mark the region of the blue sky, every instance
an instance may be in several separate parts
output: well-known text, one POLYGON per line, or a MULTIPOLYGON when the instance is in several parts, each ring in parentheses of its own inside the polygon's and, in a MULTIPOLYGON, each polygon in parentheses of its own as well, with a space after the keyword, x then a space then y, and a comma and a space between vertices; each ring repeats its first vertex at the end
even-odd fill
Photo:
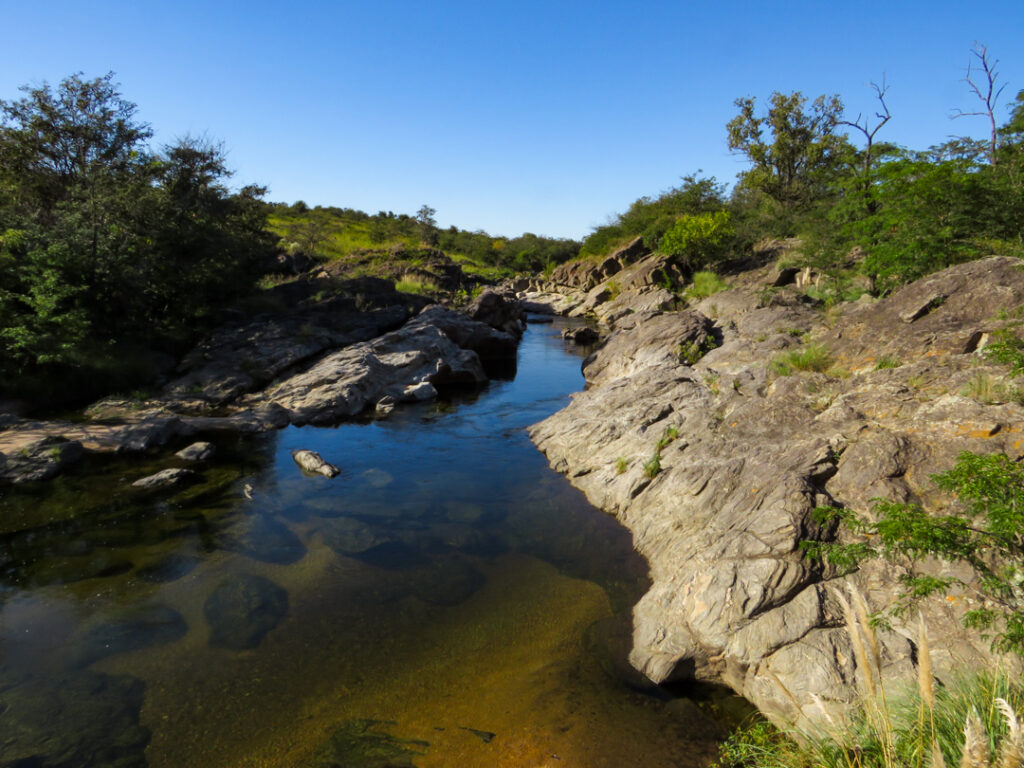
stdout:
POLYGON ((734 98, 754 95, 762 103, 773 90, 840 94, 851 116, 875 108, 867 82, 886 76, 893 119, 878 137, 920 149, 957 134, 985 135, 980 118, 948 119, 954 108, 975 109, 963 79, 972 45, 980 40, 998 60, 1006 105, 1024 85, 1024 4, 1022 0, 843 2, 628 2, 440 1, 291 2, 84 2, 0 0, 5 36, 0 51, 0 98, 15 98, 21 84, 55 83, 77 70, 96 77, 113 69, 124 93, 163 142, 190 132, 225 142, 237 182, 266 184, 270 200, 414 213, 424 202, 437 209, 438 223, 511 236, 525 232, 579 238, 642 195, 655 195, 698 169, 730 184, 745 164, 727 151, 724 126, 735 113, 734 98))

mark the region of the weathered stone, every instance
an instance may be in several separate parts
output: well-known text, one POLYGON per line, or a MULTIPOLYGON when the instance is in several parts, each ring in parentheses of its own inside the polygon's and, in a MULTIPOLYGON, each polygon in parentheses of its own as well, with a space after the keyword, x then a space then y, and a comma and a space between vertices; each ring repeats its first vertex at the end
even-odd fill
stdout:
POLYGON ((76 462, 84 453, 80 442, 53 435, 48 435, 29 439, 5 453, 0 453, 0 482, 21 483, 48 479, 60 473, 68 466, 76 462))
MULTIPOLYGON (((439 382, 483 382, 487 378, 476 353, 459 347, 446 333, 422 318, 370 342, 353 345, 327 356, 307 371, 288 378, 267 392, 265 398, 286 409, 293 424, 327 423, 356 415, 385 394, 400 394, 406 386, 422 381, 439 382)), ((491 334, 500 333, 484 325, 465 318, 466 322, 491 334)), ((516 342, 505 334, 514 348, 516 342)))
POLYGON ((485 290, 473 302, 467 310, 467 314, 472 319, 486 324, 493 328, 518 338, 523 333, 524 312, 521 305, 512 293, 505 294, 492 290, 485 290))
POLYGON ((148 490, 154 490, 174 487, 197 481, 200 477, 195 471, 182 468, 169 468, 137 480, 132 483, 132 487, 148 490))
POLYGON ((208 442, 196 442, 177 452, 176 456, 186 461, 199 462, 207 461, 215 454, 215 448, 213 444, 208 442))
POLYGON ((340 474, 340 470, 334 465, 324 460, 317 452, 303 449, 292 451, 292 457, 296 464, 305 472, 312 474, 320 474, 329 478, 333 478, 340 474))
MULTIPOLYGON (((844 578, 802 556, 800 541, 831 539, 837 528, 815 522, 814 508, 833 504, 870 514, 874 498, 918 501, 937 511, 944 504, 929 476, 951 466, 962 450, 1024 456, 1018 430, 1024 407, 1008 399, 970 397, 971 382, 983 375, 998 383, 1006 376, 1005 368, 978 365, 976 350, 985 334, 1002 327, 996 313, 1024 305, 1024 276, 1014 259, 996 258, 955 266, 914 283, 879 301, 847 303, 827 317, 789 287, 764 295, 766 267, 683 313, 638 313, 622 317, 604 346, 584 364, 588 386, 564 410, 530 429, 552 466, 633 532, 635 545, 650 563, 652 587, 635 608, 632 663, 655 681, 695 678, 725 682, 779 722, 822 716, 811 695, 840 708, 855 698, 858 675, 834 591, 856 585, 874 610, 885 610, 899 591, 900 568, 877 561, 844 578), (818 342, 846 372, 779 375, 769 367, 773 357, 818 342), (692 366, 680 363, 681 344, 696 353, 692 366)), ((941 679, 995 663, 986 641, 962 628, 963 600, 923 603, 933 641, 933 671, 941 679)), ((884 680, 895 682, 913 673, 914 650, 906 638, 917 631, 896 621, 892 632, 879 632, 884 680)), ((937 574, 971 580, 973 574, 936 563, 937 574)))
POLYGON ((203 613, 211 629, 209 641, 210 645, 235 650, 242 650, 258 646, 266 634, 276 627, 288 613, 288 596, 285 590, 265 577, 253 575, 239 574, 227 578, 213 591, 204 604, 203 613))
POLYGON ((422 402, 436 399, 438 395, 436 388, 428 381, 422 381, 408 386, 402 391, 401 400, 409 402, 422 402))
POLYGON ((579 345, 590 345, 596 343, 600 337, 597 331, 587 326, 575 326, 577 327, 567 328, 561 333, 563 338, 579 345))

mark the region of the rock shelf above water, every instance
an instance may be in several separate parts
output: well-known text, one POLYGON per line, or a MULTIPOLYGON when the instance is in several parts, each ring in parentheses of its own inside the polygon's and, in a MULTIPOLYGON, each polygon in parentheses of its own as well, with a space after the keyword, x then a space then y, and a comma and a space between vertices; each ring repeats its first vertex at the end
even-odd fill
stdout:
MULTIPOLYGON (((950 268, 906 286, 886 299, 854 301, 828 313, 793 286, 764 291, 775 279, 768 267, 735 277, 733 287, 679 311, 649 312, 641 302, 633 313, 610 320, 597 304, 592 313, 610 327, 607 342, 583 364, 588 386, 566 408, 530 429, 533 441, 593 504, 613 514, 633 533, 635 545, 650 563, 653 586, 635 608, 632 663, 655 682, 697 678, 726 683, 780 723, 823 717, 822 707, 840 709, 853 698, 858 675, 835 594, 854 583, 876 611, 890 606, 898 590, 899 570, 875 561, 845 578, 802 555, 801 540, 833 538, 837 530, 814 522, 814 508, 833 504, 866 513, 876 497, 943 507, 929 476, 950 467, 961 451, 1024 456, 1024 407, 1010 398, 985 400, 970 396, 970 382, 981 375, 1002 383, 1008 372, 977 352, 989 334, 1007 323, 1000 319, 1024 304, 1024 275, 1015 259, 996 257, 950 268), (810 342, 821 344, 832 358, 829 371, 778 375, 770 362, 810 342)), ((921 606, 932 638, 932 661, 940 679, 995 662, 986 640, 963 629, 960 620, 971 599, 969 590, 921 606)), ((910 626, 880 633, 886 680, 896 681, 914 675, 916 614, 910 626)), ((568 287, 574 273, 566 267, 559 283, 521 294, 526 303, 542 301, 564 313, 585 305, 600 285, 584 292, 592 270, 568 287)), ((953 567, 935 564, 947 576, 953 567)))

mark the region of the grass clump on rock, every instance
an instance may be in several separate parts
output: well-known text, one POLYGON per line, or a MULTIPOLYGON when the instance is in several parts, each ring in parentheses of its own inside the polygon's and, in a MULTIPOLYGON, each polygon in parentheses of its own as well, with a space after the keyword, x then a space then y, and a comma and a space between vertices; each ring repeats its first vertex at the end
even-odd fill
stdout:
POLYGON ((798 350, 784 354, 772 361, 771 368, 778 376, 787 376, 799 372, 816 372, 823 373, 829 370, 833 363, 832 355, 824 345, 811 343, 798 350))

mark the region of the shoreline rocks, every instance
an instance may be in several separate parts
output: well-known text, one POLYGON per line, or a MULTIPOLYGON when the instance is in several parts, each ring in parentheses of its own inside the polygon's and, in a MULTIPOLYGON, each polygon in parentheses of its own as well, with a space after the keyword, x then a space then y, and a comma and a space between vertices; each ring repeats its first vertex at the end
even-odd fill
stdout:
MULTIPOLYGON (((793 287, 780 288, 764 301, 761 271, 737 277, 737 287, 704 299, 682 312, 638 312, 619 318, 605 344, 583 364, 587 387, 566 408, 529 429, 531 438, 556 470, 632 532, 636 548, 649 562, 653 586, 635 607, 632 664, 655 682, 692 679, 726 683, 780 724, 824 717, 821 706, 839 711, 854 698, 858 675, 836 595, 856 586, 874 611, 889 608, 899 587, 900 569, 875 561, 846 576, 804 557, 799 543, 850 535, 814 521, 815 507, 841 506, 867 513, 876 497, 921 503, 935 511, 947 504, 928 478, 951 466, 961 450, 1023 457, 1024 406, 1010 398, 980 399, 971 396, 971 382, 980 376, 1006 387, 1007 369, 989 364, 976 352, 982 338, 1005 324, 996 317, 1024 304, 1024 275, 1013 258, 993 258, 949 268, 906 287, 884 300, 845 304, 826 316, 793 287), (772 363, 813 343, 823 346, 828 359, 823 372, 792 370, 785 376, 772 363)), ((931 636, 934 675, 947 680, 968 669, 997 663, 985 640, 959 623, 971 593, 962 591, 920 606, 931 636)), ((916 673, 916 616, 879 633, 885 679, 897 682, 916 673)), ((953 567, 934 564, 945 575, 953 567)))
MULTIPOLYGON (((423 310, 409 320, 409 308, 384 306, 389 295, 369 277, 351 283, 374 283, 365 290, 378 292, 375 307, 359 312, 353 299, 337 297, 319 305, 219 331, 188 354, 179 369, 184 375, 167 385, 159 396, 143 400, 105 399, 85 410, 88 421, 35 421, 8 416, 0 426, 0 484, 39 481, 56 476, 86 454, 139 454, 155 452, 180 441, 210 432, 262 432, 294 424, 326 424, 357 416, 381 404, 375 415, 386 416, 397 403, 433 400, 446 389, 478 386, 489 379, 514 373, 517 344, 525 326, 522 307, 511 294, 485 291, 468 310, 474 317, 436 305, 421 306, 423 310)), ((200 450, 186 448, 178 457, 186 461, 203 461, 200 450)))

